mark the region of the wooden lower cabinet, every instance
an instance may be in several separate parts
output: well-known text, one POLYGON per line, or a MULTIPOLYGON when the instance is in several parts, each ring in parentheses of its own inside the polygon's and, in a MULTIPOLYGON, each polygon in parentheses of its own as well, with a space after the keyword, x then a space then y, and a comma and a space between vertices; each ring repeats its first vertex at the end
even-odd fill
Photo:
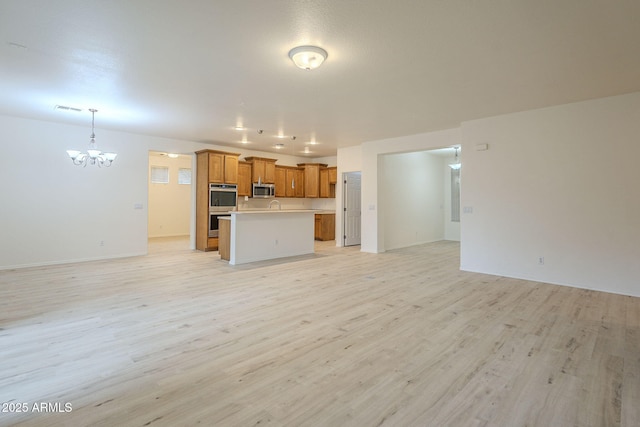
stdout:
POLYGON ((230 217, 227 218, 223 217, 219 219, 219 229, 218 248, 221 259, 229 261, 230 259, 230 243, 231 225, 231 221, 230 217))
POLYGON ((326 241, 331 240, 335 240, 335 214, 331 213, 325 214, 315 214, 315 223, 314 234, 315 240, 326 241))

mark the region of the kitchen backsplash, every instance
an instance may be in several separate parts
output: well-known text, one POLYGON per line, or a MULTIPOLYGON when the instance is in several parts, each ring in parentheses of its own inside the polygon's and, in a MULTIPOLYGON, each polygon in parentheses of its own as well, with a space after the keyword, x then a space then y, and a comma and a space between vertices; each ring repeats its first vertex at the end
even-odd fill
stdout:
MULTIPOLYGON (((335 210, 335 198, 320 198, 316 199, 300 198, 276 198, 274 199, 279 201, 282 209, 308 209, 331 210, 335 210)), ((238 200, 238 210, 261 209, 269 209, 269 204, 274 198, 265 199, 260 199, 248 198, 248 200, 241 196, 238 200)))

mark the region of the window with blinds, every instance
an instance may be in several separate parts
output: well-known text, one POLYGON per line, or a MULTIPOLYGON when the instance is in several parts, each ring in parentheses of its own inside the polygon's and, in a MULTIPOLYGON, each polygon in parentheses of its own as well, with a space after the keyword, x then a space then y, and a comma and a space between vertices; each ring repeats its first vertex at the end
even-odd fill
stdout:
POLYGON ((151 183, 160 184, 169 184, 169 168, 165 166, 151 166, 150 179, 151 183))
POLYGON ((178 184, 186 185, 190 185, 191 183, 191 169, 187 168, 179 168, 178 173, 178 184))

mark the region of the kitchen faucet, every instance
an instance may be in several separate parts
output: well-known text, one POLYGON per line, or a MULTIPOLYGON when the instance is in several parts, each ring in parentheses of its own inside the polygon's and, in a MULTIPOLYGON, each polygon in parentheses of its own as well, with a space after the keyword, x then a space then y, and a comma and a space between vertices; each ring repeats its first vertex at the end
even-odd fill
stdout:
POLYGON ((276 203, 277 203, 278 207, 278 210, 281 210, 281 206, 280 202, 276 199, 274 199, 269 202, 269 209, 271 209, 273 204, 276 203))

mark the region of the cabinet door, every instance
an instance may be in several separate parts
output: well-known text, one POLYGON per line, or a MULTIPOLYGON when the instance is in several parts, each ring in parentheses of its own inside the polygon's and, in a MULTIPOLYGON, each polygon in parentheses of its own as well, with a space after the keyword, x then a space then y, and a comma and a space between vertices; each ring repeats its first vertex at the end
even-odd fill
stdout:
POLYGON ((285 197, 296 197, 295 185, 297 185, 296 169, 287 168, 285 171, 286 175, 285 188, 284 187, 285 193, 285 197))
POLYGON ((275 197, 287 197, 286 191, 287 183, 287 176, 286 178, 287 169, 280 167, 274 167, 275 173, 275 197))
POLYGON ((305 197, 310 198, 315 198, 319 197, 319 166, 312 164, 308 164, 304 166, 305 192, 305 197))
POLYGON ((256 183, 260 182, 265 183, 264 178, 265 180, 265 162, 262 160, 254 159, 252 162, 252 182, 256 183))
POLYGON ((275 183, 275 162, 267 161, 265 163, 263 182, 268 183, 275 183))
POLYGON ((295 169, 295 183, 294 196, 298 198, 305 198, 305 173, 303 169, 295 169))
POLYGON ((335 240, 335 214, 322 214, 322 237, 324 241, 331 240, 335 240))
POLYGON ((224 158, 225 163, 224 164, 224 182, 230 184, 238 184, 238 156, 225 155, 224 158))
POLYGON ((329 184, 336 184, 337 182, 337 167, 329 167, 331 168, 327 168, 329 172, 329 184))
POLYGON ((321 169, 320 172, 320 184, 319 197, 324 198, 328 198, 330 197, 330 193, 329 186, 330 188, 329 179, 329 170, 327 169, 321 169))
POLYGON ((211 183, 224 183, 224 155, 216 153, 209 153, 209 163, 208 167, 209 173, 208 181, 211 183))
POLYGON ((251 176, 252 172, 252 168, 250 163, 242 162, 238 162, 238 196, 252 196, 252 178, 251 176))

